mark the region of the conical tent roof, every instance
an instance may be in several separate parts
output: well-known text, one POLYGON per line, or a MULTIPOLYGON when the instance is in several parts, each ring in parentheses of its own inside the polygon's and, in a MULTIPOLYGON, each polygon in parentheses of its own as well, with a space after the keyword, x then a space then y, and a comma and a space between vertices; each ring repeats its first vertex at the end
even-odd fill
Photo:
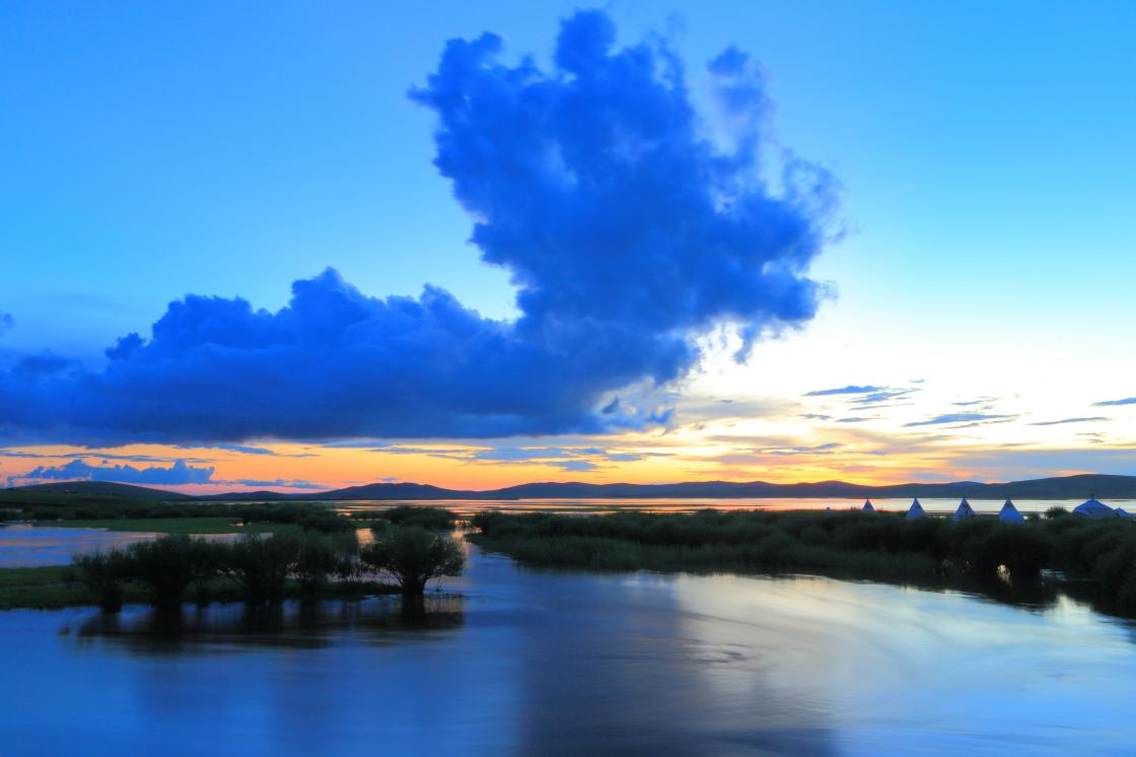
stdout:
POLYGON ((1122 508, 1118 507, 1114 511, 1117 516, 1124 518, 1129 518, 1133 516, 1122 508))
POLYGON ((875 509, 870 499, 866 499, 866 500, 862 508, 863 512, 875 512, 875 509))
POLYGON ((975 516, 975 512, 965 497, 964 497, 957 508, 953 516, 954 521, 975 516))
POLYGON ((998 516, 1000 521, 1005 522, 1021 522, 1025 520, 1016 508, 1010 499, 1007 499, 1004 504, 998 516))
POLYGON ((1093 518, 1114 517, 1116 514, 1114 510, 1098 500, 1094 497, 1091 498, 1075 508, 1074 507, 1073 513, 1080 516, 1093 518))
POLYGON ((915 519, 924 517, 926 513, 919 502, 918 498, 915 498, 905 516, 908 519, 915 519))

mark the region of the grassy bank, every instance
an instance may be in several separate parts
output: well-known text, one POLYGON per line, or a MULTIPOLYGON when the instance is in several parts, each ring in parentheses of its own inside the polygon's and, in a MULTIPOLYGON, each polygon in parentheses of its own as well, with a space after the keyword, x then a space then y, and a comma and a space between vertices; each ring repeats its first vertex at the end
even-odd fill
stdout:
POLYGON ((126 518, 80 519, 52 521, 36 521, 36 525, 43 526, 81 528, 100 528, 117 531, 144 532, 167 534, 220 534, 243 533, 270 533, 288 528, 287 524, 267 522, 252 522, 245 524, 237 517, 216 517, 158 518, 126 518))
POLYGON ((992 517, 978 517, 955 522, 941 517, 907 520, 896 514, 848 512, 704 512, 670 515, 631 513, 602 516, 515 515, 488 513, 475 516, 470 541, 534 566, 616 570, 725 570, 777 573, 806 573, 922 584, 989 581, 1000 575, 1022 585, 1035 581, 1047 570, 1092 583, 1094 601, 1109 612, 1136 615, 1136 523, 1122 519, 1090 520, 1056 512, 1046 519, 1017 524, 1001 523, 992 517))
POLYGON ((94 600, 82 585, 69 579, 69 568, 64 566, 0 569, 0 610, 19 608, 52 609, 75 605, 94 604, 94 600))

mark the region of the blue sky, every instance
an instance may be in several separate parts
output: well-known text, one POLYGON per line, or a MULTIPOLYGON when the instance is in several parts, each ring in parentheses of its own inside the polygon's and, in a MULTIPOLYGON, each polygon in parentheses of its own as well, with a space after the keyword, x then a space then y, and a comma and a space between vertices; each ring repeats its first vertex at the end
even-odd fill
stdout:
MULTIPOLYGON (((656 365, 635 374, 678 379, 666 386, 691 426, 722 421, 738 438, 759 435, 781 450, 870 443, 845 438, 853 425, 900 445, 940 444, 933 458, 901 457, 910 467, 995 478, 1051 468, 1136 473, 1132 406, 1093 403, 1133 397, 1135 310, 1126 303, 1136 272, 1136 233, 1129 217, 1136 198, 1136 86, 1129 45, 1136 9, 1128 4, 699 3, 613 3, 604 7, 618 31, 616 48, 659 34, 686 65, 690 99, 712 130, 717 128, 705 63, 732 44, 760 63, 772 112, 765 143, 774 158, 782 146, 828 170, 841 187, 835 219, 847 233, 811 258, 810 278, 830 284, 834 294, 800 330, 758 345, 744 367, 704 349, 697 367, 669 373, 656 365), (817 390, 863 384, 912 388, 909 404, 867 418, 802 396, 817 390), (977 438, 930 442, 910 436, 960 403, 988 397, 981 414, 1011 418, 977 438), (706 403, 748 403, 749 413, 723 420, 706 403), (809 405, 777 426, 786 404, 809 405), (1107 419, 1045 426, 1031 424, 1095 416, 1107 419)), ((453 197, 455 184, 433 166, 438 113, 406 97, 437 70, 445 40, 492 31, 504 40, 506 64, 529 52, 549 71, 558 26, 578 5, 550 2, 519 12, 515 3, 200 4, 173 9, 149 4, 29 4, 6 8, 0 31, 0 107, 13 116, 0 121, 1 312, 12 317, 0 334, 0 361, 6 367, 45 350, 102 371, 104 350, 132 331, 145 337, 171 301, 190 293, 243 298, 276 311, 289 301, 289 286, 332 267, 365 297, 418 296, 424 283, 447 289, 460 304, 494 320, 519 316, 507 271, 484 264, 470 239, 471 217, 453 197)), ((632 470, 630 462, 583 455, 605 478, 715 474, 791 479, 842 469, 826 455, 780 456, 776 470, 759 454, 750 465, 632 470)), ((668 440, 630 426, 594 437, 582 426, 531 425, 516 432, 575 434, 579 450, 630 444, 641 458, 681 436, 681 422, 672 421, 668 440)), ((12 444, 205 443, 211 439, 99 438, 38 433, 35 439, 15 433, 12 444)), ((384 458, 352 468, 351 476, 419 474, 384 458)), ((860 461, 846 465, 847 478, 890 478, 898 474, 860 461)), ((724 450, 693 436, 686 445, 738 460, 740 440, 724 450)), ((477 436, 503 434, 493 449, 519 448, 511 433, 489 429, 477 436)), ((569 469, 517 469, 519 479, 569 469)), ((273 435, 253 425, 248 439, 274 442, 273 435)))

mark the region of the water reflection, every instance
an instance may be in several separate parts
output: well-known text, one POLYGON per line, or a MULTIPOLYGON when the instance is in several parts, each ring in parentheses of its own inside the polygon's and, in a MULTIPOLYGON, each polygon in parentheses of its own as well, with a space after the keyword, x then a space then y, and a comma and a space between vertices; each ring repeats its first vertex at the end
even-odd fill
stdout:
POLYGON ((1133 625, 1100 616, 1069 597, 1045 598, 1029 612, 959 591, 933 591, 819 578, 633 574, 611 575, 526 570, 473 549, 467 574, 428 598, 426 624, 407 623, 396 597, 313 606, 290 602, 273 612, 232 605, 187 610, 174 621, 132 606, 115 621, 87 609, 0 612, 0 732, 5 754, 113 753, 212 754, 600 754, 607 753, 746 754, 1071 753, 1123 753, 1136 739, 1128 706, 1136 692, 1133 625))
POLYGON ((256 606, 239 603, 219 604, 196 608, 186 605, 178 611, 135 607, 116 614, 93 613, 79 624, 75 631, 77 640, 104 639, 131 645, 136 651, 177 652, 198 644, 230 644, 248 646, 271 646, 319 647, 328 645, 339 634, 366 632, 418 634, 427 631, 441 631, 459 628, 464 622, 464 598, 459 595, 437 593, 428 596, 418 605, 407 605, 397 597, 377 597, 360 601, 286 602, 277 606, 256 606))

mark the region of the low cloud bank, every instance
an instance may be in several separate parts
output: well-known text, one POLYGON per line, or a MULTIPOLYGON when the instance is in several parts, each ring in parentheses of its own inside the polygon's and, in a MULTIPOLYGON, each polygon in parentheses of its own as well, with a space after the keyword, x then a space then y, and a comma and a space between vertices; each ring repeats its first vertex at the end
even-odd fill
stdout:
POLYGON ((161 466, 135 467, 129 464, 107 465, 90 464, 81 459, 75 459, 65 464, 57 466, 38 466, 28 472, 17 477, 24 483, 40 481, 69 481, 76 480, 109 481, 142 485, 176 485, 209 483, 214 473, 214 467, 194 466, 179 460, 166 467, 161 466))

